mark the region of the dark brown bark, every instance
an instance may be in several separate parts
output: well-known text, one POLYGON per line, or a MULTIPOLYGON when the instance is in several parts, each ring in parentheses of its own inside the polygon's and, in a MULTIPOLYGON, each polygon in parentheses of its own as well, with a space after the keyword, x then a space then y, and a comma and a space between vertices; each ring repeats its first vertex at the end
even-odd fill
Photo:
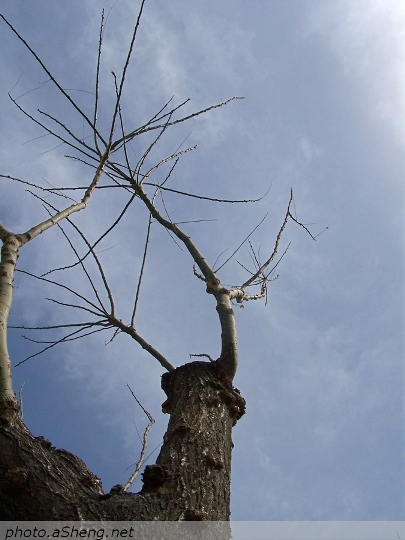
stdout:
POLYGON ((155 465, 147 466, 143 474, 143 490, 136 494, 124 492, 122 486, 115 486, 107 495, 102 492, 100 481, 79 458, 64 450, 54 448, 49 441, 41 437, 34 437, 17 417, 14 422, 0 419, 0 520, 54 520, 163 521, 229 521, 231 454, 232 446, 231 433, 232 427, 244 412, 245 402, 225 374, 220 361, 211 362, 192 362, 162 376, 162 387, 168 397, 162 409, 171 416, 160 454, 155 465))

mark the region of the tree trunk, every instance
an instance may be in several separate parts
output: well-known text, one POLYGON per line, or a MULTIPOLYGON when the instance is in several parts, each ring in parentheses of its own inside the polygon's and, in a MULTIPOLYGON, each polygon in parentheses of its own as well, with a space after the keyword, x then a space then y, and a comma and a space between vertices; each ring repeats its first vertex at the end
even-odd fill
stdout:
POLYGON ((64 450, 55 448, 44 437, 34 437, 19 419, 0 419, 0 520, 133 521, 229 521, 231 454, 232 446, 231 429, 244 412, 245 402, 226 375, 220 360, 213 362, 192 362, 162 376, 162 387, 168 397, 162 409, 171 416, 156 465, 147 466, 143 474, 143 490, 136 494, 124 492, 122 486, 114 486, 108 494, 104 494, 99 480, 79 458, 64 450))

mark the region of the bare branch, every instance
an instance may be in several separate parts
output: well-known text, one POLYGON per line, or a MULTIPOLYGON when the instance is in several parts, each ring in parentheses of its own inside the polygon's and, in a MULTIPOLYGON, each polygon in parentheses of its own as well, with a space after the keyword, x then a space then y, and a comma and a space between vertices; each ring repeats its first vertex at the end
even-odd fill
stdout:
MULTIPOLYGON (((155 187, 165 191, 167 191, 189 197, 212 202, 227 203, 252 203, 261 201, 265 197, 267 193, 260 197, 255 199, 223 199, 194 194, 166 187, 161 184, 159 184, 152 182, 142 182, 143 185, 155 187)), ((68 187, 54 188, 55 190, 62 191, 67 191, 84 190, 88 188, 85 186, 78 186, 76 187, 68 187)), ((117 188, 128 189, 128 187, 121 184, 116 184, 114 185, 107 185, 97 186, 96 189, 106 189, 117 188)), ((89 166, 96 167, 74 156, 66 156, 82 162, 89 166)), ((7 175, 0 174, 0 177, 12 179, 23 182, 25 182, 7 175)), ((39 187, 33 184, 28 184, 37 187, 38 187, 44 191, 52 191, 52 189, 39 187)), ((111 177, 110 173, 104 172, 107 176, 111 177)))
POLYGON ((147 251, 149 246, 150 230, 151 230, 152 216, 150 213, 149 215, 146 238, 145 241, 144 250, 142 259, 141 268, 139 276, 138 281, 135 298, 134 306, 131 318, 131 326, 134 326, 135 317, 138 304, 139 297, 142 280, 144 269, 145 267, 147 251))
POLYGON ((0 16, 9 27, 12 31, 23 44, 30 52, 54 84, 58 89, 71 104, 74 108, 83 118, 93 131, 96 131, 101 141, 107 146, 106 142, 96 130, 96 126, 92 124, 92 123, 87 116, 79 107, 73 99, 67 93, 60 85, 39 57, 30 46, 5 17, 1 13, 0 16))
MULTIPOLYGON (((89 249, 88 250, 83 257, 79 258, 77 262, 71 265, 53 269, 42 275, 44 276, 48 275, 54 272, 68 269, 72 268, 76 266, 87 258, 89 254, 95 255, 95 248, 113 229, 120 221, 133 201, 137 194, 133 194, 129 200, 124 207, 124 208, 120 213, 118 217, 108 229, 99 237, 97 241, 92 244, 92 245, 86 240, 84 234, 82 237, 89 249)), ((79 230, 73 222, 70 223, 77 231, 80 234, 79 230)))
MULTIPOLYGON (((73 332, 70 333, 63 337, 63 341, 69 341, 78 339, 89 334, 84 334, 79 336, 76 334, 79 334, 85 330, 94 326, 91 322, 89 325, 79 328, 73 332), (73 336, 75 337, 70 337, 73 336)), ((56 344, 55 340, 50 341, 42 340, 37 340, 23 335, 22 337, 27 340, 34 343, 41 344, 56 344)), ((95 331, 101 331, 107 329, 105 328, 101 328, 97 330, 95 331)))
POLYGON ((92 181, 90 185, 86 191, 84 197, 82 198, 82 202, 87 205, 91 195, 100 179, 103 172, 104 168, 107 163, 111 153, 110 147, 108 145, 104 153, 100 158, 100 162, 92 181))
MULTIPOLYGON (((251 278, 244 283, 239 289, 244 292, 245 288, 253 284, 270 264, 274 259, 277 253, 282 234, 287 224, 289 218, 290 218, 305 229, 314 241, 315 239, 306 226, 301 223, 302 222, 297 221, 291 213, 290 209, 293 199, 293 192, 291 188, 289 203, 288 205, 284 220, 280 228, 276 239, 275 246, 271 255, 264 264, 260 266, 256 273, 252 274, 251 278)), ((265 282, 269 280, 269 277, 284 256, 290 245, 289 244, 278 262, 268 274, 264 276, 261 281, 265 286, 265 282)), ((240 296, 238 300, 239 302, 248 297, 240 296)), ((266 293, 266 289, 263 289, 261 294, 266 293)), ((259 260, 255 257, 257 264, 259 264, 259 260)))
POLYGON ((281 238, 283 232, 285 228, 289 218, 290 214, 290 207, 292 199, 293 193, 291 189, 290 199, 288 205, 287 210, 282 226, 281 226, 276 239, 275 246, 271 255, 268 259, 258 270, 254 275, 241 286, 242 291, 243 290, 254 282, 255 279, 267 268, 274 258, 276 256, 281 238))
MULTIPOLYGON (((105 288, 110 302, 111 313, 114 314, 114 302, 111 290, 109 286, 104 272, 100 262, 97 256, 87 239, 78 227, 68 218, 65 218, 68 222, 78 233, 89 248, 90 248, 88 253, 91 253, 97 265, 105 288)), ((79 260, 76 264, 80 264, 92 287, 94 293, 104 313, 107 313, 103 303, 100 298, 97 290, 83 263, 84 258, 80 258, 79 254, 73 245, 70 239, 60 224, 58 222, 58 226, 67 240, 71 248, 79 260)), ((37 195, 33 194, 36 197, 42 201, 47 206, 48 206, 55 211, 57 210, 49 203, 37 195)), ((52 270, 40 276, 43 277, 52 272, 52 270)), ((76 266, 74 264, 70 267, 76 266)))
MULTIPOLYGON (((97 299, 104 313, 106 310, 103 303, 93 282, 85 266, 83 261, 80 257, 72 242, 69 237, 60 224, 58 226, 65 237, 70 246, 72 250, 78 258, 78 263, 81 267, 86 276, 97 299)), ((107 295, 109 291, 107 288, 107 295)), ((111 297, 110 302, 111 306, 111 304, 111 297)), ((113 301, 112 304, 113 307, 113 301)))
POLYGON ((192 241, 193 240, 180 230, 178 226, 163 218, 151 201, 142 189, 140 185, 134 182, 132 187, 133 187, 136 193, 144 203, 154 218, 167 229, 171 231, 182 241, 207 281, 210 280, 213 282, 218 281, 215 274, 205 259, 192 241))
MULTIPOLYGON (((130 170, 130 178, 127 179, 131 182, 135 181, 140 184, 145 180, 145 176, 140 174, 141 169, 147 157, 151 151, 155 146, 166 130, 168 125, 163 125, 158 134, 149 146, 145 151, 135 167, 133 175, 130 170), (142 176, 142 180, 139 179, 140 176, 142 176)), ((153 171, 148 171, 147 175, 151 173, 153 171)), ((157 167, 154 167, 155 171, 157 167)))
POLYGON ((329 226, 327 226, 322 232, 314 236, 314 240, 315 239, 321 235, 328 230, 329 230, 329 226))
POLYGON ((141 468, 145 460, 145 456, 147 445, 147 438, 150 430, 152 426, 155 422, 153 418, 150 414, 142 405, 133 392, 129 385, 127 385, 132 395, 147 417, 149 421, 148 425, 145 429, 142 442, 142 447, 139 460, 136 465, 135 470, 129 479, 124 486, 124 491, 127 491, 138 475, 141 468))
MULTIPOLYGON (((223 102, 206 108, 176 120, 162 124, 140 128, 130 133, 125 136, 125 140, 129 140, 142 133, 145 133, 152 130, 161 129, 166 126, 167 127, 181 123, 186 121, 197 116, 201 115, 214 109, 219 108, 226 105, 230 102, 234 100, 241 99, 245 99, 242 97, 233 97, 223 102)), ((114 149, 124 141, 121 139, 114 142, 113 149, 114 149)), ((174 110, 167 114, 173 114, 174 110)), ((185 101, 182 105, 184 105, 185 101)))
POLYGON ((265 286, 264 289, 260 294, 252 295, 242 295, 244 296, 240 299, 238 299, 236 300, 240 303, 245 301, 263 299, 261 298, 265 297, 267 288, 265 286))
POLYGON ((216 361, 209 355, 210 354, 204 353, 194 354, 190 353, 189 355, 190 359, 192 357, 205 357, 207 358, 212 362, 216 361))
POLYGON ((137 19, 132 36, 126 59, 122 72, 120 85, 118 91, 114 112, 112 116, 111 128, 108 145, 105 146, 111 146, 115 128, 116 119, 120 105, 126 74, 132 54, 134 45, 138 30, 143 9, 144 8, 145 0, 142 0, 137 19))
MULTIPOLYGON (((259 198, 255 199, 246 199, 242 200, 234 199, 222 199, 193 194, 170 188, 164 187, 158 184, 145 182, 144 185, 150 185, 155 187, 159 187, 160 189, 182 195, 189 197, 213 202, 226 203, 250 203, 257 202, 263 199, 265 195, 259 198)), ((197 148, 195 147, 190 149, 197 148)))
MULTIPOLYGON (((27 271, 19 269, 16 269, 16 272, 19 272, 39 280, 55 285, 64 289, 71 293, 82 300, 95 309, 95 312, 89 309, 82 307, 80 308, 98 316, 102 315, 106 316, 108 314, 103 311, 97 306, 83 296, 78 293, 69 287, 60 283, 53 281, 41 276, 36 275, 27 271)), ((67 305, 55 300, 51 300, 57 303, 64 305, 67 305)))
POLYGON ((141 347, 151 354, 155 358, 159 361, 159 362, 165 369, 172 372, 175 368, 164 356, 145 340, 138 334, 134 327, 128 326, 123 323, 122 320, 118 319, 115 317, 108 316, 107 319, 109 323, 119 329, 124 333, 129 335, 136 341, 141 345, 141 347))
POLYGON ((90 159, 96 159, 94 156, 90 155, 81 148, 76 146, 71 142, 64 138, 60 135, 50 129, 44 124, 31 115, 20 106, 14 98, 9 94, 10 99, 19 110, 33 122, 38 125, 47 132, 47 134, 52 136, 61 141, 61 144, 50 150, 52 150, 62 145, 63 143, 67 145, 88 157, 90 159))
MULTIPOLYGON (((123 147, 125 159, 129 174, 131 175, 131 167, 129 158, 127 150, 127 144, 124 140, 123 147)), ((121 106, 119 104, 118 112, 119 110, 119 117, 122 135, 124 135, 125 131, 124 130, 124 122, 123 122, 121 106)), ((117 93, 117 86, 115 74, 113 74, 116 91, 117 93)))
MULTIPOLYGON (((114 315, 115 311, 115 306, 112 292, 109 286, 108 282, 101 264, 93 248, 90 244, 85 236, 79 228, 68 218, 66 219, 72 227, 76 230, 83 240, 89 249, 89 251, 94 259, 99 271, 105 290, 106 290, 110 305, 111 314, 114 315)), ((79 260, 80 264, 84 267, 82 261, 79 260)), ((99 294, 96 294, 97 299, 99 294)))
MULTIPOLYGON (((145 175, 142 175, 142 179, 141 184, 143 183, 145 179, 149 177, 152 173, 164 164, 174 159, 176 159, 185 154, 196 149, 199 146, 197 145, 194 146, 186 149, 182 151, 177 152, 160 161, 157 165, 153 166, 145 175)), ((162 187, 162 189, 166 189, 168 191, 170 190, 167 188, 162 187)), ((175 164, 174 167, 177 163, 177 160, 175 164)))
POLYGON ((268 279, 277 267, 278 265, 281 261, 288 250, 291 244, 291 241, 287 246, 277 263, 272 268, 265 277, 266 277, 266 281, 268 279))
POLYGON ((193 266, 193 272, 196 277, 201 280, 205 282, 206 282, 206 279, 200 274, 196 271, 195 263, 193 266))
MULTIPOLYGON (((96 71, 95 90, 95 99, 94 106, 93 125, 95 129, 97 125, 98 116, 99 94, 99 82, 101 59, 101 52, 103 36, 104 24, 104 7, 102 11, 100 27, 98 48, 97 63, 96 71)), ((94 144, 96 149, 99 156, 101 156, 102 153, 99 147, 97 137, 97 133, 96 129, 92 130, 94 138, 94 144)))
MULTIPOLYGON (((65 342, 70 341, 74 339, 79 339, 91 334, 102 331, 106 330, 106 328, 100 328, 86 334, 79 336, 74 337, 76 338, 69 338, 74 334, 82 330, 77 330, 77 331, 67 335, 60 339, 51 343, 50 345, 44 348, 40 351, 27 357, 23 360, 14 365, 17 367, 24 363, 30 359, 40 355, 59 344, 65 342)), ((35 341, 25 336, 21 336, 29 341, 35 341)), ((41 343, 40 341, 35 343, 41 343)))
POLYGON ((86 204, 82 202, 75 204, 70 206, 64 210, 56 214, 52 217, 37 225, 33 227, 26 232, 17 236, 21 243, 21 246, 33 239, 40 234, 51 227, 55 225, 62 220, 66 218, 73 213, 81 210, 85 208, 86 204))
MULTIPOLYGON (((48 117, 49 118, 61 127, 77 142, 83 146, 88 150, 97 154, 97 153, 92 147, 87 144, 83 140, 78 137, 64 124, 56 118, 49 114, 45 112, 38 109, 38 112, 44 116, 48 117)), ((82 150, 72 145, 67 141, 61 138, 62 141, 77 149, 81 152, 82 150)), ((55 136, 54 132, 48 132, 51 134, 55 136)))
POLYGON ((231 255, 220 267, 213 271, 216 273, 217 272, 225 266, 229 261, 245 243, 247 241, 263 222, 266 218, 268 214, 266 214, 259 223, 243 241, 231 255))
POLYGON ((55 325, 47 326, 31 327, 23 325, 13 326, 15 325, 9 325, 8 328, 14 329, 35 330, 49 330, 62 328, 77 327, 83 327, 91 325, 94 325, 110 327, 109 323, 101 321, 96 322, 76 323, 72 323, 55 325))
POLYGON ((303 228, 310 236, 314 241, 316 241, 316 237, 314 237, 307 227, 302 223, 300 222, 289 212, 289 217, 291 217, 291 219, 303 228))
MULTIPOLYGON (((66 239, 78 259, 78 264, 80 264, 88 280, 99 303, 101 308, 105 312, 106 310, 95 286, 84 264, 77 251, 66 232, 64 230, 60 223, 56 224, 66 239)), ((50 213, 48 206, 55 210, 55 208, 43 199, 34 194, 32 194, 41 200, 46 206, 46 210, 50 213)), ((48 274, 51 272, 48 272, 41 277, 48 274)), ((107 289, 107 293, 110 291, 107 289)), ((70 220, 67 221, 70 222, 70 220)))

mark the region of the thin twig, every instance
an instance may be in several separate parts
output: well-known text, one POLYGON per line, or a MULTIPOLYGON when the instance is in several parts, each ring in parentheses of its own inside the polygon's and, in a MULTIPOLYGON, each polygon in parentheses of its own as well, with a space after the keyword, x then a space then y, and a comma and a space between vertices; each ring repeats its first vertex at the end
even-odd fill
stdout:
POLYGON ((124 490, 126 492, 136 478, 145 460, 144 456, 145 456, 147 445, 147 439, 150 429, 155 422, 153 418, 147 410, 143 406, 137 398, 134 393, 130 386, 127 383, 127 387, 128 387, 132 395, 147 417, 149 421, 144 433, 143 437, 142 446, 140 457, 136 465, 135 470, 128 480, 124 486, 124 490))
MULTIPOLYGON (((43 353, 59 344, 63 342, 70 341, 72 340, 70 339, 66 339, 70 336, 74 334, 72 333, 62 338, 61 339, 54 342, 47 347, 44 348, 40 351, 36 353, 29 356, 15 365, 16 368, 30 359, 35 357, 43 353)), ((93 333, 106 330, 106 328, 101 328, 89 333, 82 336, 78 336, 74 339, 79 339, 93 333)), ((25 337, 27 336, 22 336, 22 337, 30 341, 34 341, 32 339, 25 337)))
MULTIPOLYGON (((214 109, 222 107, 234 100, 241 99, 245 99, 242 97, 233 97, 223 102, 216 105, 214 105, 193 113, 184 117, 164 124, 160 124, 143 128, 139 128, 136 130, 126 135, 125 138, 127 140, 131 139, 140 134, 145 133, 152 130, 160 129, 165 126, 167 127, 175 125, 186 121, 197 116, 201 115, 214 109)), ((120 144, 122 144, 123 140, 117 140, 113 145, 113 151, 120 144)), ((174 110, 167 114, 173 114, 174 110)))
MULTIPOLYGON (((0 16, 18 38, 30 52, 34 57, 48 76, 58 89, 79 113, 94 131, 96 131, 96 127, 92 123, 87 116, 79 107, 76 103, 67 93, 63 88, 57 81, 39 57, 30 46, 5 17, 1 13, 0 16)), ((104 144, 106 143, 97 131, 97 134, 104 144)))
POLYGON ((142 280, 146 261, 146 257, 149 244, 150 232, 151 230, 152 216, 150 213, 149 215, 146 238, 145 241, 144 249, 141 266, 136 292, 133 311, 131 318, 131 326, 134 326, 135 317, 138 304, 139 297, 142 280))
MULTIPOLYGON (((223 199, 205 196, 182 191, 171 188, 164 187, 163 185, 152 182, 143 182, 143 185, 155 187, 163 190, 193 198, 212 202, 227 203, 252 203, 261 201, 265 196, 267 194, 255 199, 223 199)), ((75 187, 67 187, 55 188, 55 190, 62 191, 67 191, 84 190, 88 188, 85 186, 79 186, 75 187)), ((96 189, 126 188, 128 187, 118 183, 114 185, 107 185, 97 186, 96 189)), ((88 163, 74 156, 66 156, 84 163, 89 166, 94 167, 94 165, 88 163)), ((0 174, 0 177, 8 178, 14 180, 25 182, 16 178, 14 178, 8 175, 4 175, 0 174)), ((51 189, 43 188, 34 184, 30 184, 27 182, 28 184, 43 190, 44 191, 52 191, 51 189)), ((111 178, 110 174, 106 172, 105 174, 111 178)))
POLYGON ((145 0, 142 0, 140 8, 138 14, 137 19, 132 36, 126 59, 124 66, 122 70, 121 80, 116 101, 115 108, 112 118, 111 127, 108 146, 111 146, 113 141, 112 141, 115 128, 116 119, 120 105, 126 74, 132 54, 134 45, 138 30, 143 9, 144 8, 145 0))
MULTIPOLYGON (((81 266, 83 271, 88 279, 95 295, 103 311, 106 312, 104 305, 92 280, 84 264, 72 242, 60 223, 57 223, 58 228, 59 228, 69 244, 71 248, 77 257, 78 258, 78 262, 81 266)), ((47 205, 50 204, 45 201, 42 201, 47 205)), ((51 212, 46 208, 49 213, 51 212)), ((50 272, 45 273, 49 274, 50 272)))
POLYGON ((209 355, 210 354, 204 353, 194 354, 190 353, 189 355, 190 359, 192 357, 205 357, 207 358, 212 362, 216 361, 209 355))
POLYGON ((268 214, 266 212, 266 214, 259 223, 249 234, 243 241, 235 250, 227 260, 218 268, 213 271, 216 273, 226 265, 232 258, 239 250, 258 228, 263 222, 266 218, 268 214))
MULTIPOLYGON (((95 101, 94 106, 93 125, 95 129, 97 125, 98 115, 99 93, 99 80, 101 60, 101 52, 103 36, 104 20, 104 7, 102 11, 100 27, 98 48, 97 63, 96 71, 95 92, 95 101)), ((92 130, 94 137, 94 144, 96 149, 99 156, 103 153, 100 150, 98 145, 97 134, 96 129, 92 130)))
POLYGON ((91 306, 96 310, 96 313, 86 308, 81 309, 85 309, 91 313, 95 314, 98 316, 103 315, 107 315, 107 313, 100 310, 100 308, 86 298, 67 286, 52 280, 50 280, 44 277, 36 275, 27 271, 20 269, 16 269, 16 272, 22 273, 39 280, 55 285, 64 289, 76 296, 91 306))

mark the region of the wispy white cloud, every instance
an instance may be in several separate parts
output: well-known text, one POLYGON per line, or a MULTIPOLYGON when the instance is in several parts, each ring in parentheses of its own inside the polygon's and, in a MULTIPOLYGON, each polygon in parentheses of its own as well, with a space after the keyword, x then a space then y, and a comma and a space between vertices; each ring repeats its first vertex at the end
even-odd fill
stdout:
POLYGON ((359 82, 358 89, 360 106, 366 106, 371 118, 376 117, 388 121, 396 131, 403 145, 405 144, 405 54, 405 8, 402 0, 388 0, 356 1, 340 0, 332 3, 319 2, 308 7, 307 13, 308 17, 305 31, 305 35, 320 34, 339 60, 346 75, 359 82))

